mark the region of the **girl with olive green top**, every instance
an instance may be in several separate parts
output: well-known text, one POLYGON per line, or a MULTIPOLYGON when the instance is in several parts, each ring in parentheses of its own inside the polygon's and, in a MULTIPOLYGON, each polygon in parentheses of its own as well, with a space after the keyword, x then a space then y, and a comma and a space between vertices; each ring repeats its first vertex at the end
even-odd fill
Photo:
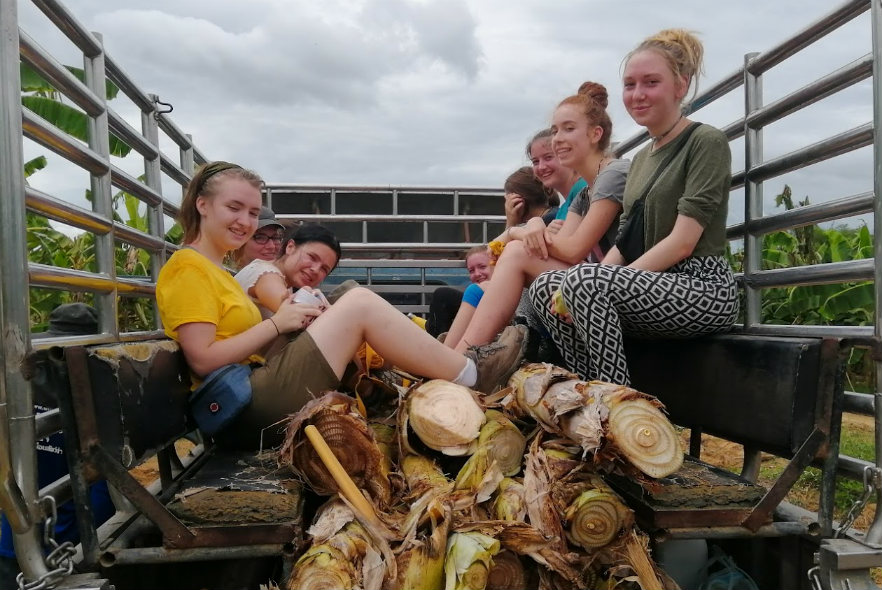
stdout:
POLYGON ((731 155, 725 134, 709 125, 700 125, 689 135, 682 135, 690 125, 680 106, 701 66, 703 48, 698 40, 685 30, 665 30, 647 39, 628 56, 624 72, 623 102, 634 120, 648 129, 652 142, 635 156, 625 186, 622 226, 637 200, 645 193, 644 253, 629 263, 614 246, 600 264, 580 264, 568 270, 541 274, 530 289, 531 298, 569 368, 584 378, 631 384, 622 339, 624 333, 642 336, 690 337, 727 330, 734 324, 738 310, 737 291, 731 270, 724 257, 725 225, 731 176, 731 155), (558 290, 567 312, 558 315, 550 301, 558 290), (671 152, 676 154, 646 193, 646 189, 671 152))

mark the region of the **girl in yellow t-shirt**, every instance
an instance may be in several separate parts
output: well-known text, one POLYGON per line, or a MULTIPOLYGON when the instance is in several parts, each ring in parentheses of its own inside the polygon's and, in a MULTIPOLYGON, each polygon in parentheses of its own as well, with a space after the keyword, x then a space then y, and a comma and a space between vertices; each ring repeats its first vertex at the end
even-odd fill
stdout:
POLYGON ((179 342, 196 380, 225 365, 235 363, 252 363, 252 403, 219 437, 228 447, 253 448, 278 444, 279 427, 270 427, 314 397, 337 386, 345 369, 363 341, 368 341, 386 360, 404 370, 430 378, 444 378, 485 392, 503 384, 522 358, 524 333, 522 326, 512 327, 491 345, 460 354, 444 346, 377 295, 364 288, 352 288, 327 310, 286 298, 273 315, 265 320, 243 289, 223 267, 224 256, 242 246, 255 232, 261 207, 261 179, 255 173, 228 162, 212 162, 199 169, 187 187, 178 218, 184 232, 184 248, 173 254, 160 272, 156 290, 161 319, 169 336, 179 342), (280 334, 306 329, 264 362, 261 351, 280 334))

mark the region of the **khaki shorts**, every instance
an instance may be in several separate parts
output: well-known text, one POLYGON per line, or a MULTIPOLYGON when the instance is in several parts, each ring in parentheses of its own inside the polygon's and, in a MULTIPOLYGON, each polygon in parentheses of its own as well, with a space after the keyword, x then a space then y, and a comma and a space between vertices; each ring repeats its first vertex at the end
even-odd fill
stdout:
POLYGON ((245 450, 266 449, 280 445, 284 434, 285 418, 299 410, 310 400, 339 385, 339 380, 310 335, 304 331, 288 343, 276 354, 268 359, 267 364, 254 370, 250 379, 252 387, 252 402, 233 424, 215 436, 220 447, 245 450))

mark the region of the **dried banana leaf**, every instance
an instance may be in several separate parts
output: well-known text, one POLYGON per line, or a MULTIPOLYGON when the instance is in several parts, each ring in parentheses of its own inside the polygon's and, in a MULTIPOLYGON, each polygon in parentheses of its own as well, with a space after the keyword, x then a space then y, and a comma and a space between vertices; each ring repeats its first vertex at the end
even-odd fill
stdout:
POLYGON ((322 397, 312 400, 289 419, 285 440, 279 452, 279 463, 288 466, 308 484, 317 495, 328 496, 337 493, 338 487, 302 430, 311 423, 316 427, 347 473, 359 488, 367 491, 376 504, 382 508, 388 506, 391 500, 389 463, 377 443, 373 432, 357 409, 355 399, 338 392, 328 392, 322 397))

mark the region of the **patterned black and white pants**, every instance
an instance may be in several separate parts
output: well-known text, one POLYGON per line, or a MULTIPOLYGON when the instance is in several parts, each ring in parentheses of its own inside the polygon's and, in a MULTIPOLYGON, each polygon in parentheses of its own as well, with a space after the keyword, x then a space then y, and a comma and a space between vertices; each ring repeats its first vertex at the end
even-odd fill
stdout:
POLYGON ((737 290, 730 267, 722 256, 688 258, 664 272, 645 271, 622 266, 591 263, 580 264, 563 271, 551 271, 541 274, 530 287, 530 296, 535 309, 550 332, 568 368, 584 379, 594 379, 628 385, 630 381, 622 340, 624 334, 648 337, 692 337, 728 330, 736 320, 738 309, 737 290), (571 323, 565 322, 549 309, 553 293, 559 289, 570 312, 571 323))

